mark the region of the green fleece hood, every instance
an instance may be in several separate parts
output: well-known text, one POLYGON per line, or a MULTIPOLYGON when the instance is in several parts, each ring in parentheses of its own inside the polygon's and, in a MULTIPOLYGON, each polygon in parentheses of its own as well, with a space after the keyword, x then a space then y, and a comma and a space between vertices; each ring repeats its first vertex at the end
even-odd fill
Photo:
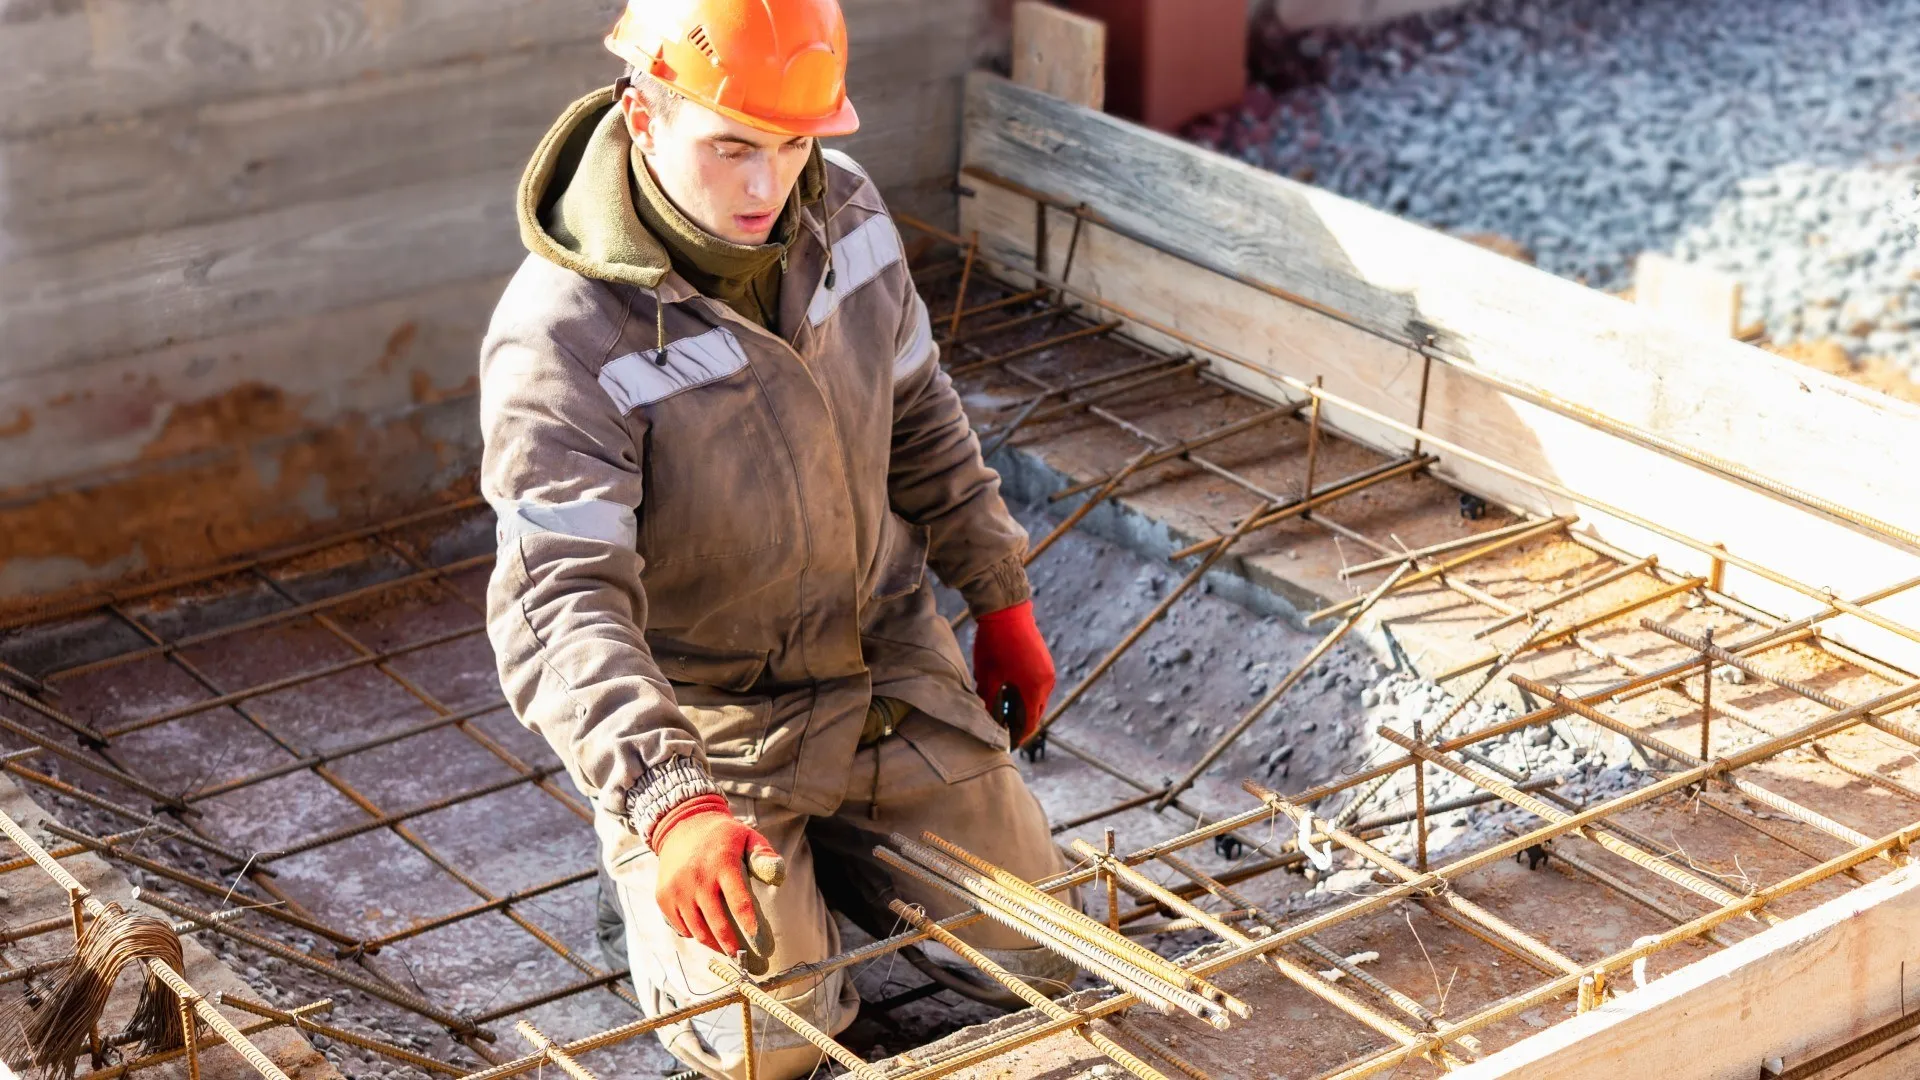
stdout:
MULTIPOLYGON (((542 140, 520 182, 517 204, 521 239, 527 250, 554 264, 594 279, 656 289, 674 263, 666 244, 649 229, 636 205, 639 198, 631 162, 633 145, 611 86, 588 94, 571 104, 542 140)), ((794 191, 801 206, 816 202, 824 195, 826 180, 818 143, 794 191)))

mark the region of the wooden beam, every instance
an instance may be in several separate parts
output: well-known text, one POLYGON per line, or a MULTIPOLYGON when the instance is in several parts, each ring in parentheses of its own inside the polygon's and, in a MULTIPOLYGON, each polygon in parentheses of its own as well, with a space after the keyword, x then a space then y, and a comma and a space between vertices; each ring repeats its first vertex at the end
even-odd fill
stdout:
POLYGON ((1689 331, 1722 337, 1738 336, 1742 294, 1741 283, 1730 276, 1696 264, 1689 264, 1655 252, 1646 252, 1637 257, 1632 298, 1639 307, 1655 312, 1675 326, 1689 331))
MULTIPOLYGON (((988 252, 1033 266, 1034 191, 1063 207, 1087 203, 1091 216, 1074 263, 1073 282, 1163 325, 1220 345, 1244 362, 1218 364, 1220 374, 1270 394, 1282 393, 1276 374, 1307 381, 1324 374, 1328 390, 1404 423, 1415 421, 1427 348, 1458 360, 1433 363, 1425 425, 1435 435, 1815 585, 1864 592, 1911 575, 1913 556, 1899 545, 1547 406, 1551 401, 1573 402, 1672 444, 1712 453, 1738 467, 1910 530, 1920 527, 1920 474, 1891 467, 1888 448, 1920 442, 1920 409, 1730 341, 1681 334, 1633 305, 1341 198, 981 73, 970 83, 964 181, 978 196, 963 201, 964 229, 978 229, 988 252), (1531 398, 1504 392, 1484 376, 1540 392, 1531 398)), ((1500 503, 1542 515, 1583 509, 1469 460, 1443 458, 1439 473, 1500 503)), ((1705 556, 1621 521, 1583 511, 1583 521, 1611 541, 1686 573, 1707 573, 1705 556)), ((1814 606, 1807 598, 1739 570, 1727 571, 1727 589, 1762 608, 1799 615, 1814 606)), ((1920 650, 1847 618, 1834 629, 1863 649, 1920 663, 1920 650)), ((1335 407, 1326 421, 1388 452, 1406 452, 1410 439, 1335 407)), ((1056 208, 1044 232, 1052 246, 1044 265, 1061 267, 1072 218, 1056 208)), ((1886 600, 1881 614, 1920 626, 1920 597, 1886 600)))
MULTIPOLYGON (((1902 971, 1920 960, 1920 875, 1910 869, 1897 872, 1653 981, 1593 1011, 1564 1022, 1452 1074, 1458 1080, 1579 1080, 1596 1076, 1657 1076, 1667 1080, 1753 1080, 1767 1058, 1783 1057, 1788 1067, 1899 1017, 1908 1009, 1902 971)), ((1632 990, 1630 973, 1612 973, 1615 987, 1632 990)))
POLYGON ((1014 5, 1012 75, 1014 82, 1095 110, 1104 109, 1106 80, 1106 26, 1103 21, 1071 12, 1039 0, 1020 0, 1014 5))

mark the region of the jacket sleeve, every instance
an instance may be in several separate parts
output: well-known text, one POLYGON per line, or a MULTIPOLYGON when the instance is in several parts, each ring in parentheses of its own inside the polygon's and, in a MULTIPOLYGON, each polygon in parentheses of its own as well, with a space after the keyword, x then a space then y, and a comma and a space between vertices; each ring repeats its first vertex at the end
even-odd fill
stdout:
POLYGON ((482 491, 497 514, 498 553, 488 592, 488 628, 506 698, 522 723, 545 738, 590 799, 645 839, 659 816, 687 798, 714 792, 700 740, 684 719, 643 637, 647 611, 636 544, 636 509, 643 498, 640 438, 586 367, 546 335, 494 332, 483 345, 481 369, 482 491))
POLYGON ((903 263, 899 271, 907 281, 893 364, 894 406, 889 482, 892 507, 902 518, 930 529, 928 563, 944 583, 960 592, 975 615, 1001 610, 1027 599, 1031 592, 1023 561, 1028 535, 1009 512, 999 492, 1000 476, 983 462, 978 441, 947 372, 940 366, 927 311, 903 263))

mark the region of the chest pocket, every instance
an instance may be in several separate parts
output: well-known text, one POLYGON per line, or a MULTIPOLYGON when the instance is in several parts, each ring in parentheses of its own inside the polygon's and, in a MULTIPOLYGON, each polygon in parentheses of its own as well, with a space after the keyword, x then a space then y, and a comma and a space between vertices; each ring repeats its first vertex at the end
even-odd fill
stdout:
POLYGON ((780 546, 789 528, 776 481, 784 462, 778 432, 740 342, 723 326, 672 343, 665 349, 633 353, 607 364, 599 380, 623 410, 639 409, 648 421, 643 448, 644 501, 639 510, 641 551, 651 569, 686 562, 736 558, 780 546))

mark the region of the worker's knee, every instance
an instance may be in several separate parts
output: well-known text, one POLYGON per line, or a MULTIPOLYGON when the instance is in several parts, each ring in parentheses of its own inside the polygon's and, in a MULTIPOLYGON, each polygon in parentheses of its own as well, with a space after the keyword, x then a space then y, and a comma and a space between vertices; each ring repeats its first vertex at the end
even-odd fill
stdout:
POLYGON ((985 956, 1009 972, 1021 978, 1048 996, 1056 996, 1071 987, 1077 971, 1074 965, 1049 949, 1035 947, 1016 949, 980 949, 985 956))
POLYGON ((616 971, 627 968, 629 963, 625 916, 620 906, 615 883, 603 866, 598 873, 595 921, 595 935, 608 969, 616 971))
MULTIPOLYGON (((745 1080, 749 1076, 743 1010, 736 1005, 724 1007, 658 1030, 663 1045, 676 1059, 713 1080, 745 1080)), ((753 1076, 761 1080, 791 1080, 811 1074, 822 1060, 821 1052, 781 1022, 756 1009, 752 1013, 753 1076)), ((858 1011, 859 998, 844 970, 827 974, 810 989, 795 993, 797 987, 777 988, 771 992, 785 1006, 817 1030, 836 1035, 851 1023, 858 1011)), ((658 1012, 670 1011, 680 1005, 670 1000, 660 1000, 658 1012)))

